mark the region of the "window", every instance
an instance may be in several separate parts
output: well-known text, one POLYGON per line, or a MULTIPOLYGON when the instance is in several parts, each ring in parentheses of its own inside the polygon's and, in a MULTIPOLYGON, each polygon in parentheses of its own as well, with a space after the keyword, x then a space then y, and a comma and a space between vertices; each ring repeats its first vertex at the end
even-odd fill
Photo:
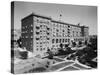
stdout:
POLYGON ((63 38, 63 42, 64 44, 64 40, 63 38))
POLYGON ((42 48, 39 49, 42 51, 42 48))
POLYGON ((47 35, 49 35, 49 33, 47 31, 47 35))
POLYGON ((37 48, 36 50, 38 51, 40 49, 37 48))
POLYGON ((51 29, 47 27, 47 30, 49 30, 51 29))
POLYGON ((36 42, 36 44, 39 44, 39 42, 36 42))
POLYGON ((56 39, 56 43, 58 43, 58 39, 56 39))
POLYGON ((58 33, 56 33, 57 38, 58 37, 58 33))
POLYGON ((60 42, 61 44, 61 40, 60 38, 60 42))
POLYGON ((52 39, 52 43, 54 43, 54 41, 56 40, 52 39))
POLYGON ((73 40, 76 41, 76 39, 73 40))
POLYGON ((55 47, 55 45, 52 45, 52 47, 55 47))
POLYGON ((57 30, 56 28, 56 32, 59 32, 58 28, 57 30))
POLYGON ((78 32, 77 31, 76 36, 78 36, 78 32))
POLYGON ((42 27, 42 25, 39 26, 42 27))
POLYGON ((67 42, 67 39, 65 39, 65 42, 67 42))
POLYGON ((39 20, 37 18, 37 22, 39 22, 39 20))
POLYGON ((70 33, 70 31, 67 32, 70 33))
POLYGON ((68 39, 68 42, 70 42, 70 39, 68 39))
POLYGON ((50 38, 47 38, 48 41, 50 38))
POLYGON ((74 30, 73 32, 73 37, 74 35, 74 30))
POLYGON ((49 21, 47 21, 47 24, 49 24, 49 21))
POLYGON ((42 46, 43 45, 39 46, 42 47, 42 46))
POLYGON ((45 48, 42 49, 45 50, 45 48))
POLYGON ((69 24, 68 27, 70 27, 69 24))
POLYGON ((63 31, 64 33, 64 30, 63 31))
POLYGON ((39 37, 42 38, 42 36, 39 37))
POLYGON ((64 33, 62 35, 64 38, 64 33))
POLYGON ((42 44, 42 42, 39 43, 42 44))
POLYGON ((55 35, 53 33, 53 37, 55 37, 55 35))

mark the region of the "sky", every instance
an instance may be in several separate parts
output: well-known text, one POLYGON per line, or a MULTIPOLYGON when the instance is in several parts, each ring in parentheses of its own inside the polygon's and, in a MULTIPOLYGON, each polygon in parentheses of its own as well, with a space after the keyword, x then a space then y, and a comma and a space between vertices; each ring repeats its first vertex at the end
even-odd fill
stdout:
POLYGON ((44 3, 28 2, 15 2, 14 11, 14 29, 21 29, 21 19, 29 15, 33 12, 37 14, 48 16, 54 19, 55 20, 59 20, 60 16, 60 14, 62 14, 61 21, 71 24, 73 24, 77 25, 79 22, 82 27, 84 25, 89 27, 89 34, 92 35, 97 35, 97 7, 95 6, 86 6, 74 5, 62 4, 58 4, 44 3))

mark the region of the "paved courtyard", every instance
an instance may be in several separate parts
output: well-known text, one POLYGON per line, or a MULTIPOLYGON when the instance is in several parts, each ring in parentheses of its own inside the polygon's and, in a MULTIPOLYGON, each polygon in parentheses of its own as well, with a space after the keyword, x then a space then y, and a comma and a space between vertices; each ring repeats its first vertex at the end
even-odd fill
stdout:
POLYGON ((45 72, 60 71, 65 71, 80 70, 84 70, 82 69, 86 70, 87 69, 91 69, 91 68, 78 62, 79 61, 66 60, 65 58, 67 57, 63 56, 58 56, 60 57, 56 56, 55 56, 53 60, 50 60, 46 58, 47 59, 34 58, 36 59, 32 58, 25 60, 20 60, 20 62, 15 64, 14 68, 16 69, 14 69, 16 73, 25 73, 40 72, 45 72), (48 63, 49 61, 49 65, 48 63))
MULTIPOLYGON (((67 60, 65 60, 65 62, 63 57, 62 61, 52 65, 51 69, 49 70, 54 71, 66 71, 71 70, 69 71, 76 70, 82 70, 91 69, 91 67, 87 66, 82 64, 77 61, 67 60)), ((62 59, 60 58, 58 58, 58 59, 62 59)), ((56 59, 57 59, 57 58, 56 58, 56 59)))

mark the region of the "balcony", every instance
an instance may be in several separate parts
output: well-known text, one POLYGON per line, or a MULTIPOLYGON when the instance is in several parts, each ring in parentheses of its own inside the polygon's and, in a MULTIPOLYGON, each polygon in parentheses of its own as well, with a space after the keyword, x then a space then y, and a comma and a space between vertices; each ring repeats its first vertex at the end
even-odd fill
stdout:
POLYGON ((39 35, 39 32, 36 32, 37 35, 39 35))
POLYGON ((38 26, 36 26, 36 29, 40 29, 40 27, 38 26))

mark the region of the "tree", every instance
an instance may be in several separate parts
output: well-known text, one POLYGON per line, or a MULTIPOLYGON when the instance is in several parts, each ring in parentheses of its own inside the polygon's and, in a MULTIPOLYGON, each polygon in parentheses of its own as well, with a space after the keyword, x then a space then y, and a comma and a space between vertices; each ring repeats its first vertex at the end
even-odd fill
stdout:
POLYGON ((17 41, 17 42, 20 48, 21 46, 22 48, 21 44, 22 46, 21 36, 17 41))

